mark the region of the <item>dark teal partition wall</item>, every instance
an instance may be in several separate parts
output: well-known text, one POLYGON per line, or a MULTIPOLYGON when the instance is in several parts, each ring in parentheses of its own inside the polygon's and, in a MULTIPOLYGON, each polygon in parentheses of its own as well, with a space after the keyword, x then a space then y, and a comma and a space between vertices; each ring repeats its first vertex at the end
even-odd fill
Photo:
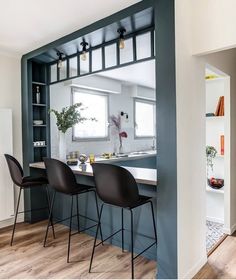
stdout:
POLYGON ((157 225, 159 242, 157 252, 158 271, 157 275, 159 279, 166 278, 178 278, 177 259, 177 178, 177 152, 176 129, 176 94, 175 51, 175 25, 174 0, 159 0, 155 1, 156 51, 156 81, 157 103, 157 145, 158 149, 157 170, 159 184, 157 190, 157 225))
MULTIPOLYGON (((22 115, 23 137, 23 160, 25 173, 29 173, 29 163, 33 160, 32 142, 32 102, 30 92, 32 85, 30 79, 30 64, 32 60, 46 52, 57 48, 61 45, 99 29, 103 28, 110 24, 115 23, 120 24, 124 18, 129 17, 132 19, 134 14, 146 9, 149 7, 154 7, 155 25, 156 68, 157 94, 157 149, 158 153, 157 162, 157 169, 158 179, 156 212, 157 216, 158 241, 157 258, 158 278, 166 279, 171 278, 177 278, 178 275, 177 264, 177 186, 176 119, 175 59, 175 45, 174 0, 144 0, 130 7, 81 29, 27 54, 22 57, 22 115)), ((30 192, 25 195, 25 200, 26 206, 33 207, 34 201, 40 202, 38 198, 42 196, 38 193, 30 192)), ((29 221, 34 221, 40 219, 40 216, 34 217, 28 217, 29 221)), ((42 214, 41 218, 46 217, 42 214)), ((68 211, 64 208, 63 211, 68 211)))

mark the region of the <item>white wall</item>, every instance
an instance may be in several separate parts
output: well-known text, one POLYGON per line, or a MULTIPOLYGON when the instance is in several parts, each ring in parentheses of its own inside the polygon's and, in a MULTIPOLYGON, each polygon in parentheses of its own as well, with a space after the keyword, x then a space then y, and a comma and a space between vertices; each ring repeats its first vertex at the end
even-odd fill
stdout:
MULTIPOLYGON (((193 13, 192 14, 193 30, 192 28, 193 42, 192 47, 193 53, 197 54, 204 53, 209 53, 218 50, 226 49, 236 47, 236 28, 235 30, 236 22, 235 12, 236 8, 236 0, 191 0, 192 8, 193 13)), ((177 0, 178 4, 181 1, 177 0)))
MULTIPOLYGON (((20 70, 20 58, 9 55, 5 53, 0 53, 0 108, 8 108, 12 109, 13 115, 13 154, 21 163, 22 159, 22 134, 21 127, 22 129, 21 120, 21 93, 20 70)), ((10 220, 3 224, 5 225, 9 222, 10 224, 10 220)), ((7 173, 6 176, 10 176, 7 173)))
POLYGON ((206 203, 205 205, 206 190, 205 131, 205 69, 204 60, 191 56, 192 46, 192 10, 191 1, 187 0, 176 1, 175 9, 176 37, 176 90, 177 98, 176 102, 177 110, 177 161, 178 207, 178 278, 192 278, 206 261, 206 227, 205 223, 206 217, 206 203))
MULTIPOLYGON (((129 121, 125 123, 125 118, 122 119, 122 128, 128 133, 128 138, 123 140, 124 153, 125 152, 144 150, 150 150, 153 143, 153 139, 134 139, 134 125, 133 112, 134 98, 132 97, 133 91, 133 87, 127 86, 123 86, 122 83, 115 80, 96 76, 91 76, 85 82, 84 78, 74 79, 73 84, 81 85, 80 84, 94 87, 93 79, 96 80, 96 88, 102 89, 108 85, 110 90, 116 92, 121 92, 117 94, 109 93, 109 115, 117 115, 122 111, 128 113, 129 117, 129 121)), ((107 152, 111 152, 118 151, 118 138, 110 133, 110 140, 106 141, 80 141, 78 142, 72 141, 72 131, 71 129, 66 133, 67 153, 71 151, 78 151, 87 154, 93 153, 97 155, 107 152)), ((71 87, 61 82, 50 87, 50 107, 53 109, 60 110, 64 107, 71 105, 71 87)), ((58 138, 55 137, 58 133, 55 116, 51 116, 51 148, 52 156, 57 157, 58 155, 58 138)), ((148 93, 153 92, 155 90, 150 90, 148 93)))

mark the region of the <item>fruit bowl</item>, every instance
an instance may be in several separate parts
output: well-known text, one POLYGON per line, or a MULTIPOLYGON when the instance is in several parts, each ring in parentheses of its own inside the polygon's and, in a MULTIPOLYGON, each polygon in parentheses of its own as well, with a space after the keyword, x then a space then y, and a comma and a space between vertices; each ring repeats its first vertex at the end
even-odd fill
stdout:
POLYGON ((224 185, 224 179, 215 178, 211 177, 213 178, 208 179, 208 184, 211 188, 218 189, 222 188, 224 185))

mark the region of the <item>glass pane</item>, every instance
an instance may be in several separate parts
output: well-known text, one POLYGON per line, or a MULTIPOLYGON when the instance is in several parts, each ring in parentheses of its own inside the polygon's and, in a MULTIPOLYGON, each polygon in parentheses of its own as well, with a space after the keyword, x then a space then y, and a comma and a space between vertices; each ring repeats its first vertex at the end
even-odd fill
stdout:
POLYGON ((124 49, 120 49, 120 64, 128 63, 129 62, 133 61, 133 40, 132 38, 130 39, 125 40, 125 45, 124 49))
POLYGON ((104 138, 108 136, 108 96, 104 95, 86 93, 82 91, 74 91, 73 98, 73 103, 81 103, 85 109, 81 111, 81 116, 89 119, 93 118, 97 119, 95 121, 87 120, 74 126, 74 138, 104 138))
POLYGON ((115 44, 111 44, 113 45, 106 46, 105 49, 105 67, 108 68, 114 66, 118 65, 117 64, 117 45, 115 44))
POLYGON ((65 61, 62 61, 62 65, 59 69, 59 76, 60 80, 66 79, 67 77, 67 60, 63 60, 65 61))
POLYGON ((143 34, 136 37, 136 43, 137 59, 143 59, 151 56, 151 33, 149 32, 144 34, 143 34))
POLYGON ((69 72, 69 76, 72 77, 77 76, 78 72, 77 74, 77 68, 78 66, 77 61, 77 57, 77 56, 70 59, 69 60, 69 68, 70 66, 69 72))
POLYGON ((97 71, 102 69, 102 50, 101 48, 99 49, 93 50, 92 53, 92 71, 97 71))
POLYGON ((140 101, 135 101, 135 133, 137 137, 154 137, 155 135, 155 105, 153 104, 140 101))
POLYGON ((50 72, 51 82, 50 80, 51 83, 57 81, 57 64, 54 64, 50 66, 50 72))
POLYGON ((89 56, 89 51, 88 53, 87 51, 86 56, 82 54, 80 56, 80 74, 84 74, 89 72, 89 61, 90 57, 89 56))

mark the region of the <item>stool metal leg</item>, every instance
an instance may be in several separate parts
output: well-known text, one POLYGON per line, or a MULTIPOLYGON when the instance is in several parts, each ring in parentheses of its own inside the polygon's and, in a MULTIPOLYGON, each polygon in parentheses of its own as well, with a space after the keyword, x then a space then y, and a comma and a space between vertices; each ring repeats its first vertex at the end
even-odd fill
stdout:
MULTIPOLYGON (((50 206, 51 204, 49 192, 48 185, 46 185, 46 194, 47 198, 48 208, 49 216, 50 214, 50 206)), ((55 233, 53 221, 53 217, 52 215, 50 221, 52 227, 53 237, 55 240, 56 236, 55 238, 55 233)))
POLYGON ((133 232, 133 213, 132 209, 130 209, 131 219, 131 276, 133 280, 134 278, 134 255, 133 251, 134 247, 133 232))
POLYGON ((80 228, 79 213, 79 206, 78 199, 78 195, 76 195, 76 201, 77 215, 77 222, 78 234, 80 232, 80 228))
MULTIPOLYGON (((98 203, 96 191, 94 191, 95 199, 97 213, 98 219, 99 217, 99 212, 98 203)), ((102 245, 104 245, 103 242, 103 238, 101 226, 100 227, 100 234, 102 242, 102 245)))
POLYGON ((10 245, 11 247, 13 244, 14 235, 16 226, 17 219, 19 207, 21 194, 22 188, 20 188, 20 192, 19 192, 17 204, 15 216, 13 228, 11 240, 10 245))
POLYGON ((71 197, 71 207, 70 222, 69 233, 68 248, 67 259, 67 263, 69 263, 70 250, 71 236, 72 219, 73 213, 73 194, 71 197))
POLYGON ((121 234, 122 232, 122 252, 124 252, 124 212, 123 214, 124 210, 125 209, 121 208, 121 215, 122 229, 121 234))
POLYGON ((52 217, 52 215, 55 199, 56 191, 54 191, 51 204, 49 216, 48 221, 48 223, 45 235, 44 244, 43 246, 46 247, 46 244, 48 233, 49 228, 52 217))
POLYGON ((92 252, 91 258, 90 260, 89 273, 91 272, 92 264, 95 250, 97 238, 99 229, 101 226, 101 218, 104 204, 102 204, 100 211, 100 213, 98 219, 98 223, 95 236, 94 241, 92 252))
POLYGON ((156 245, 157 243, 157 233, 156 229, 155 220, 154 212, 153 205, 152 201, 150 201, 151 209, 152 213, 153 225, 155 237, 156 245))

